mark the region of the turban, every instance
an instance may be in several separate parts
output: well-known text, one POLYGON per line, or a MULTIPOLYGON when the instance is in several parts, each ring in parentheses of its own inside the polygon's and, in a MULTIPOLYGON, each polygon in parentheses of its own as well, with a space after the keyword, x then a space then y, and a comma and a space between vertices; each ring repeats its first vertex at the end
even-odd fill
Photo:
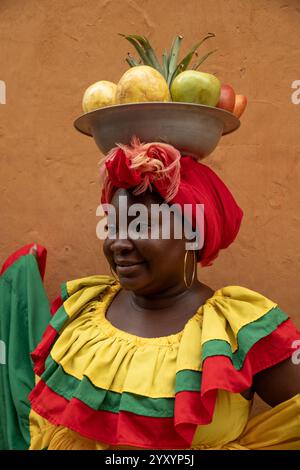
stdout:
POLYGON ((204 204, 204 243, 198 259, 203 267, 212 265, 212 261, 217 257, 220 250, 228 247, 234 240, 238 233, 243 215, 243 211, 237 204, 230 191, 214 171, 207 166, 195 160, 190 155, 183 155, 175 148, 168 144, 155 142, 144 144, 140 142, 138 138, 133 137, 130 145, 119 144, 108 153, 101 168, 101 175, 105 178, 102 190, 101 199, 102 204, 110 202, 115 191, 119 188, 129 189, 133 187, 133 194, 138 195, 150 188, 152 191, 152 185, 168 204, 179 204, 183 209, 185 204, 191 204, 192 208, 191 221, 193 229, 197 229, 196 224, 196 204, 204 204))

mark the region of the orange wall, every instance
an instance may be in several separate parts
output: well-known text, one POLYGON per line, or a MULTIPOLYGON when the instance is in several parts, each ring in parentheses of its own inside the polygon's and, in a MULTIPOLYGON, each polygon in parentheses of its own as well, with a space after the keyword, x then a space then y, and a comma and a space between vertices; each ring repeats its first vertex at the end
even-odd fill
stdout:
POLYGON ((213 267, 199 269, 199 278, 215 289, 230 284, 240 284, 261 292, 276 301, 300 324, 300 295, 299 282, 300 242, 299 238, 300 220, 300 107, 291 103, 291 83, 300 78, 300 5, 298 0, 190 0, 186 2, 175 0, 0 0, 0 79, 5 81, 7 89, 6 104, 0 106, 1 208, 1 228, 0 253, 1 262, 11 252, 24 244, 35 241, 48 248, 48 261, 45 282, 50 299, 56 296, 61 282, 96 273, 109 273, 95 233, 97 219, 95 213, 99 195, 97 163, 100 155, 93 141, 75 131, 72 125, 74 119, 81 114, 81 100, 85 88, 97 80, 105 79, 117 82, 127 67, 124 59, 131 46, 116 33, 140 33, 148 36, 161 54, 165 46, 169 46, 176 33, 184 35, 184 48, 190 47, 209 31, 217 35, 203 50, 218 47, 217 51, 201 69, 215 74, 224 82, 232 83, 237 92, 248 95, 249 103, 239 131, 223 138, 218 148, 205 162, 215 170, 230 188, 246 214, 237 240, 230 248, 222 253, 213 267))

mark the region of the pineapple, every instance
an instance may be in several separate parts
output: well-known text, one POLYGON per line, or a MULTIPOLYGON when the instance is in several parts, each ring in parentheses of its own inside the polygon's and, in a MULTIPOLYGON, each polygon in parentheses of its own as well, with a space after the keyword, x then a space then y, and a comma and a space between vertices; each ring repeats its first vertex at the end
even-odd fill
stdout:
MULTIPOLYGON (((135 67, 142 64, 149 66, 155 69, 163 76, 167 83, 170 90, 173 81, 179 74, 187 69, 194 55, 198 56, 197 49, 207 40, 215 36, 215 33, 208 33, 202 40, 195 44, 185 57, 177 64, 178 57, 183 36, 177 35, 173 42, 169 54, 166 50, 162 56, 162 63, 159 62, 156 55, 147 38, 139 35, 129 35, 119 34, 133 45, 140 57, 140 61, 138 62, 128 53, 126 60, 130 67, 135 67)), ((212 50, 196 60, 191 70, 197 70, 202 63, 212 54, 217 50, 212 50)))

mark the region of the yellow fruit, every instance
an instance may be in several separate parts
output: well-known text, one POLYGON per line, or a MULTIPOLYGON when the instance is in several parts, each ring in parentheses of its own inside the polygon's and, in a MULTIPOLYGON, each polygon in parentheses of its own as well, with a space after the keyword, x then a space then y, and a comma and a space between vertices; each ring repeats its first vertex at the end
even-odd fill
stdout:
POLYGON ((102 80, 104 81, 99 81, 93 84, 87 88, 84 94, 82 102, 82 108, 85 113, 102 107, 109 106, 115 104, 115 96, 117 85, 113 82, 102 80))
POLYGON ((139 65, 140 66, 135 66, 126 71, 118 83, 116 91, 116 103, 120 104, 140 102, 159 101, 171 101, 171 99, 168 84, 162 75, 155 69, 149 66, 139 65))

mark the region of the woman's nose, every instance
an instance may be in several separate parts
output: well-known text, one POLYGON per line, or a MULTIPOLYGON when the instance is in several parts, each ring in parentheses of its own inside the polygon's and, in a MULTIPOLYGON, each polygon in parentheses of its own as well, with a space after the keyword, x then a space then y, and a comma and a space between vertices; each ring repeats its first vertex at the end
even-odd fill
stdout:
POLYGON ((117 238, 111 242, 110 247, 111 251, 116 255, 124 254, 133 250, 134 246, 132 242, 129 238, 117 238))

